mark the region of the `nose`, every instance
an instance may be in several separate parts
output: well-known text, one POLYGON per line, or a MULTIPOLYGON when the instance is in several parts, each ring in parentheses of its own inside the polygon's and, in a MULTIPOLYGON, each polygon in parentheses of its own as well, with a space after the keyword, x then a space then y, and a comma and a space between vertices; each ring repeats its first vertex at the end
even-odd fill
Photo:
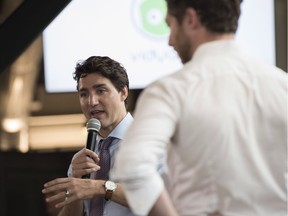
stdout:
POLYGON ((99 103, 98 96, 94 94, 93 94, 89 96, 89 105, 91 106, 95 106, 99 103))

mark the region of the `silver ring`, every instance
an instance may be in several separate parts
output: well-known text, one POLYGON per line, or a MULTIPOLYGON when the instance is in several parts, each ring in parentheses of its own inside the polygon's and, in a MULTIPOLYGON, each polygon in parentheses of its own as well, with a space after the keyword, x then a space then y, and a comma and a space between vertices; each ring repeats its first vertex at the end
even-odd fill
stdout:
POLYGON ((69 190, 66 189, 65 196, 65 198, 69 198, 68 197, 70 193, 69 190))

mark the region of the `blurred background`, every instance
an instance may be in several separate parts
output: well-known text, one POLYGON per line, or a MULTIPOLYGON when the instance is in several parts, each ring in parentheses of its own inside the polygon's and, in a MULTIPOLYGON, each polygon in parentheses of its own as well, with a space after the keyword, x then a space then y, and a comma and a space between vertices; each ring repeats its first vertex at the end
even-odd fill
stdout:
MULTIPOLYGON (((86 121, 81 112, 76 92, 48 92, 45 83, 43 33, 47 26, 68 6, 71 1, 65 0, 0 0, 0 136, 0 216, 27 215, 55 215, 54 209, 46 205, 41 191, 44 183, 52 179, 65 176, 72 157, 74 153, 85 146, 86 140, 86 121)), ((287 0, 274 0, 274 9, 275 65, 287 71, 287 0)), ((144 87, 131 89, 129 97, 129 111, 133 112, 138 97, 144 87)), ((72 75, 74 65, 72 65, 71 76, 73 82, 72 75)), ((254 13, 257 13, 258 8, 254 8, 254 13)), ((86 0, 82 0, 84 5, 86 0)))

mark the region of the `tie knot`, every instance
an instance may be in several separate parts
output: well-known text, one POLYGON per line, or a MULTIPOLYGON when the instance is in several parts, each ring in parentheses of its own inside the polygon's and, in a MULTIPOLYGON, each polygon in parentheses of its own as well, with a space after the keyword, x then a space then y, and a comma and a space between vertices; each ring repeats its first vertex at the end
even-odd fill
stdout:
POLYGON ((99 142, 101 142, 101 144, 100 148, 104 150, 110 149, 109 148, 114 138, 112 137, 108 137, 105 139, 103 139, 99 142))

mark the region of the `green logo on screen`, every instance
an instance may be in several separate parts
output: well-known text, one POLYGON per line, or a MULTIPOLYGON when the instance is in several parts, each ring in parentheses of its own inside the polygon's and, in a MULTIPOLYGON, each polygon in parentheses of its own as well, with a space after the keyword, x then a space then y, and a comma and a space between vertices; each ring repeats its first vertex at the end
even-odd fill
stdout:
POLYGON ((132 2, 134 3, 132 12, 133 16, 133 20, 138 28, 142 31, 151 36, 160 37, 164 37, 168 35, 170 31, 170 30, 165 21, 166 14, 167 10, 167 6, 166 5, 165 0, 136 0, 132 2))

